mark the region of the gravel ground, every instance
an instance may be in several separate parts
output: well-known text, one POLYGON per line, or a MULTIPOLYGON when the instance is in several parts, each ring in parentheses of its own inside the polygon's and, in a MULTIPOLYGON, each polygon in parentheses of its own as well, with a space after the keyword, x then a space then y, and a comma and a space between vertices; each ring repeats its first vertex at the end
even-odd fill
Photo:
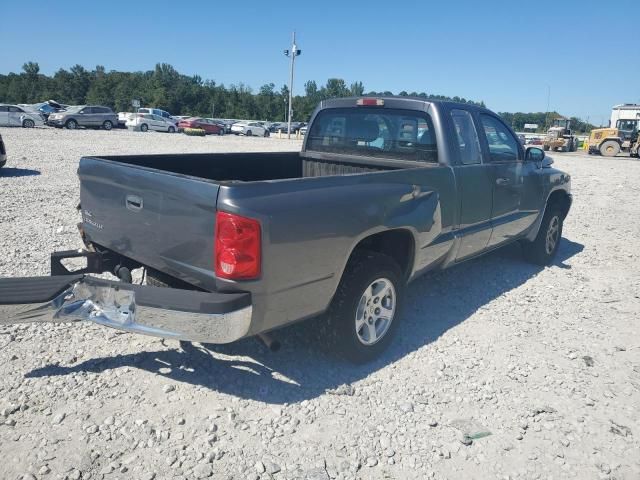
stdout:
MULTIPOLYGON (((638 322, 640 307, 640 162, 627 159, 607 159, 577 154, 555 154, 556 165, 572 174, 575 198, 555 265, 542 269, 524 263, 515 245, 444 272, 433 273, 412 284, 396 343, 381 359, 367 366, 352 367, 321 351, 306 334, 304 325, 281 331, 282 351, 273 354, 253 338, 225 346, 192 346, 114 331, 87 324, 0 326, 0 478, 120 479, 329 479, 515 478, 640 479, 640 341, 638 322)), ((79 247, 77 202, 79 194, 75 172, 80 155, 93 154, 274 150, 297 149, 301 143, 275 139, 224 137, 191 138, 157 133, 0 129, 10 155, 7 167, 0 171, 0 276, 47 274, 49 251, 79 247)))

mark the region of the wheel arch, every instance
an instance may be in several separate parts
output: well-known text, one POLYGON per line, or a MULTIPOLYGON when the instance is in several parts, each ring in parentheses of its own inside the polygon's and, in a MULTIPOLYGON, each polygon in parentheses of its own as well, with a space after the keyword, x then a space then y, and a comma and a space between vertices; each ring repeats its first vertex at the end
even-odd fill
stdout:
POLYGON ((559 188, 550 192, 545 203, 544 207, 540 213, 533 227, 526 236, 527 240, 532 241, 536 238, 543 218, 549 207, 552 206, 559 205, 561 209, 563 221, 567 216, 572 203, 572 198, 568 191, 563 188, 559 188))
POLYGON ((415 256, 415 246, 416 244, 414 236, 410 230, 405 228, 396 228, 370 234, 361 239, 355 244, 350 253, 342 273, 341 277, 351 261, 362 251, 371 251, 384 254, 392 258, 398 265, 403 275, 405 282, 410 277, 413 267, 415 256))

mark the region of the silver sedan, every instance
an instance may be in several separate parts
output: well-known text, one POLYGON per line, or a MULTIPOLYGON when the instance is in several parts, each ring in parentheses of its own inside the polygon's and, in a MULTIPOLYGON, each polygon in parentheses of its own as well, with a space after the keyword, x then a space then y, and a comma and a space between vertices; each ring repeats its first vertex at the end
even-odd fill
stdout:
POLYGON ((44 126, 44 120, 40 113, 17 105, 0 104, 0 126, 20 126, 26 128, 32 128, 36 126, 44 126))

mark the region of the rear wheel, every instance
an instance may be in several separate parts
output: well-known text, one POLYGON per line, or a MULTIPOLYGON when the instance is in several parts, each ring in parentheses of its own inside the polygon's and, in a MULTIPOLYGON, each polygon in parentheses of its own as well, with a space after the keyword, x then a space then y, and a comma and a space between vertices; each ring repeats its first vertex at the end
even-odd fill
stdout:
POLYGON ((223 136, 225 133, 224 128, 221 128, 218 133, 219 136, 223 136))
POLYGON ((169 126, 168 129, 168 133, 175 133, 175 128, 173 126, 169 126))
POLYGON ((559 206, 553 204, 548 206, 544 216, 537 235, 534 241, 530 242, 522 242, 523 252, 526 259, 532 263, 539 265, 547 265, 551 263, 557 252, 561 240, 563 227, 563 215, 559 206))
POLYGON ((620 151, 620 144, 615 141, 609 140, 604 142, 600 147, 600 151, 601 155, 605 156, 610 157, 616 156, 620 151))
POLYGON ((263 136, 265 137, 269 137, 269 133, 270 133, 269 131, 265 129, 264 134, 263 136))
POLYGON ((248 130, 245 135, 248 136, 252 136, 252 131, 250 130, 248 130))
POLYGON ((144 132, 148 131, 148 125, 144 123, 140 125, 140 129, 143 133, 144 132))
POLYGON ((380 253, 363 251, 355 254, 350 260, 326 316, 327 325, 326 338, 330 346, 347 359, 355 363, 363 363, 371 360, 382 353, 391 342, 397 327, 398 320, 403 302, 405 286, 400 269, 396 262, 388 256, 380 253))
POLYGON ((25 128, 32 128, 35 126, 35 122, 33 120, 29 119, 25 119, 24 121, 23 119, 22 126, 25 128))
POLYGON ((108 131, 112 129, 113 128, 113 124, 111 121, 107 120, 105 122, 104 120, 102 127, 106 130, 108 131))
POLYGON ((76 129, 78 128, 78 124, 75 120, 71 119, 65 123, 65 127, 68 129, 76 129))

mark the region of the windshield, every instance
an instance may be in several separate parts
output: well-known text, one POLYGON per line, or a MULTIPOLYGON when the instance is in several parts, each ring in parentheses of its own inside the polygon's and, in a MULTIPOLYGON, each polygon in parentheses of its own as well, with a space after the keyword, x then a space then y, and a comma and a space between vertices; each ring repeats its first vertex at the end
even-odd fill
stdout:
POLYGON ((75 113, 81 110, 85 106, 71 106, 67 108, 66 111, 71 113, 75 113))
POLYGON ((306 149, 310 151, 347 154, 381 158, 437 163, 438 159, 436 142, 431 118, 426 112, 372 107, 338 108, 322 110, 316 117, 309 132, 306 149))

